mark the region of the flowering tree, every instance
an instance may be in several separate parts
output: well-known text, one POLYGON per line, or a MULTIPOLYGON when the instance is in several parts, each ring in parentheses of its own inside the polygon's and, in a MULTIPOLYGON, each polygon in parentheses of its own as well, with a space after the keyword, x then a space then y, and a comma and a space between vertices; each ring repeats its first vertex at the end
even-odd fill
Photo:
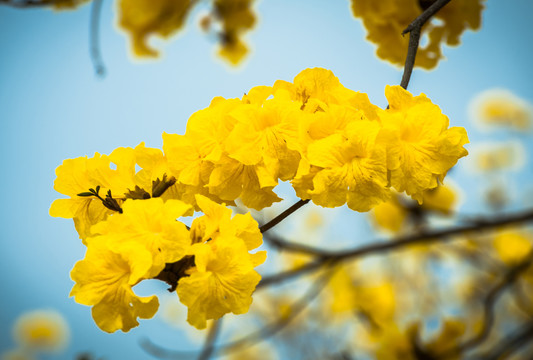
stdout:
MULTIPOLYGON (((75 283, 70 294, 77 303, 90 306, 95 324, 105 332, 128 331, 158 312, 158 296, 136 296, 135 285, 152 278, 165 282, 178 301, 187 307, 187 323, 197 329, 208 329, 205 344, 198 352, 190 353, 164 348, 150 341, 142 342, 143 350, 159 358, 196 357, 200 360, 223 354, 251 358, 357 358, 361 355, 379 359, 499 358, 514 353, 526 359, 531 350, 533 310, 530 305, 533 253, 530 234, 521 225, 533 219, 531 209, 490 217, 464 216, 456 212, 457 191, 444 178, 467 153, 468 138, 464 128, 452 126, 444 112, 424 94, 412 95, 407 89, 414 66, 434 69, 442 57, 441 44, 457 45, 464 29, 479 29, 483 0, 383 1, 351 0, 352 14, 361 19, 381 59, 405 66, 401 83, 384 87, 388 106, 374 105, 365 93, 346 88, 331 71, 321 68, 304 69, 291 81, 280 80, 251 88, 241 98, 214 98, 209 105, 190 116, 184 135, 163 133, 163 150, 139 145, 134 148, 117 148, 111 153, 67 159, 56 169, 55 190, 66 196, 52 202, 50 216, 72 219, 87 254, 75 264, 70 276, 75 283), (390 239, 342 249, 326 231, 319 245, 310 244, 314 232, 319 232, 322 214, 313 220, 311 212, 296 235, 279 230, 284 223, 301 221, 297 214, 310 207, 333 208, 346 205, 353 212, 371 212, 375 228, 395 234, 390 239), (221 344, 217 339, 223 331, 222 322, 230 313, 256 319, 255 331, 233 331, 238 338, 221 344), (299 201, 274 215, 267 208, 283 200, 275 190, 283 182, 289 183, 299 201), (309 290, 296 299, 279 291, 267 291, 277 284, 298 278, 309 290), (273 348, 246 355, 241 351, 283 330, 285 335, 272 341, 273 348), (461 278, 451 282, 441 264, 451 262, 461 270, 461 278), (269 257, 279 259, 271 274, 265 275, 256 270, 269 257), (431 294, 419 294, 419 287, 431 288, 431 294), (429 37, 426 45, 419 45, 422 35, 429 37), (443 218, 446 226, 434 226, 443 218), (376 261, 372 255, 385 255, 376 261)), ((139 56, 157 56, 157 52, 147 45, 146 37, 154 33, 166 38, 180 29, 196 1, 123 1, 118 1, 119 25, 130 34, 133 52, 139 56)), ((202 26, 218 35, 219 56, 237 65, 248 51, 240 35, 254 26, 253 0, 214 0, 211 13, 201 19, 202 26)), ((490 101, 485 114, 490 121, 528 117, 528 106, 490 101)), ((1 1, 16 6, 76 7, 86 1, 1 1)), ((98 72, 102 73, 103 65, 97 45, 92 56, 98 72)), ((93 0, 93 19, 96 25, 101 1, 93 0)), ((494 167, 495 155, 485 154, 486 168, 494 167)), ((502 204, 493 196, 489 202, 495 209, 502 204)), ((93 46, 97 44, 97 25, 93 29, 93 46)))

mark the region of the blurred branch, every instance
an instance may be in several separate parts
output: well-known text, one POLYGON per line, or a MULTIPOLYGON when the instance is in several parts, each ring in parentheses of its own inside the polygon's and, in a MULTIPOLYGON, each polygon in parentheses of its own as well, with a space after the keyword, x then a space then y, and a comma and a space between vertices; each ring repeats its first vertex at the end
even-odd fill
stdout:
POLYGON ((286 245, 285 250, 305 253, 316 256, 320 256, 320 259, 311 262, 298 268, 279 273, 274 275, 264 277, 257 287, 259 288, 286 280, 317 269, 329 262, 336 262, 348 259, 352 259, 371 254, 380 254, 395 250, 404 248, 407 246, 422 243, 426 244, 449 241, 451 235, 456 235, 468 232, 478 232, 495 228, 506 225, 533 221, 533 210, 529 210, 524 212, 495 218, 479 219, 476 223, 463 226, 459 226, 441 230, 431 231, 426 231, 416 234, 394 238, 387 241, 377 241, 373 244, 352 249, 348 249, 337 251, 308 247, 298 246, 294 244, 287 245, 289 243, 277 243, 282 245, 286 245))
POLYGON ((437 0, 410 24, 407 28, 403 30, 402 35, 409 33, 409 42, 407 55, 401 82, 400 85, 405 89, 407 89, 415 63, 416 55, 419 45, 420 38, 423 25, 444 6, 452 0, 437 0))
POLYGON ((305 200, 300 199, 300 200, 265 224, 259 227, 262 234, 278 224, 290 215, 301 207, 308 203, 310 201, 309 199, 305 200))
POLYGON ((514 352, 518 351, 521 347, 527 344, 531 344, 531 340, 533 337, 533 322, 528 323, 512 333, 501 341, 498 344, 491 352, 480 357, 487 360, 496 360, 506 358, 514 352))
POLYGON ((49 6, 54 4, 54 0, 0 0, 0 5, 5 5, 17 8, 25 8, 40 7, 44 7, 49 6))
POLYGON ((93 0, 91 7, 90 22, 89 36, 90 52, 90 56, 95 72, 98 77, 105 77, 105 66, 102 59, 101 55, 100 46, 100 40, 99 31, 102 0, 93 0))
POLYGON ((212 325, 207 336, 203 349, 198 357, 198 360, 208 360, 211 356, 214 350, 214 345, 219 334, 220 334, 221 328, 222 318, 218 319, 219 320, 214 320, 212 325))
POLYGON ((533 251, 531 251, 525 258, 507 271, 505 275, 487 294, 483 301, 483 323, 481 331, 478 334, 454 348, 448 350, 439 356, 439 358, 455 357, 458 354, 461 354, 482 343, 487 339, 491 331, 495 321, 495 304, 506 289, 513 285, 522 273, 529 269, 533 262, 533 251))
MULTIPOLYGON (((268 338, 276 334, 290 324, 290 322, 300 314, 320 293, 329 280, 333 272, 333 269, 329 269, 317 278, 313 284, 302 297, 291 305, 291 316, 287 317, 281 317, 260 329, 242 338, 226 344, 221 345, 217 348, 212 345, 204 347, 204 352, 209 348, 210 354, 217 356, 227 354, 240 349, 251 346, 268 338)), ((194 353, 183 351, 166 349, 155 344, 148 339, 143 339, 140 344, 143 349, 151 355, 158 358, 167 359, 181 359, 191 357, 194 353)), ((209 358, 202 358, 205 360, 209 358)))

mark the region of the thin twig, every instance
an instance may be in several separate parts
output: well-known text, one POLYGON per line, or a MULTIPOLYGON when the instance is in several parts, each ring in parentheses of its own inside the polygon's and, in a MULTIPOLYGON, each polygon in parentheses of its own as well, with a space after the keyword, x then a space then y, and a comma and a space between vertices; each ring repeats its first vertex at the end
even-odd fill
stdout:
POLYGON ((101 56, 99 36, 99 32, 102 0, 93 0, 91 8, 90 21, 89 38, 90 50, 90 56, 95 72, 98 77, 105 77, 105 66, 103 60, 101 56))
POLYGON ((498 218, 482 220, 478 223, 441 230, 431 231, 400 237, 386 241, 375 241, 373 244, 356 248, 337 251, 323 250, 313 247, 312 256, 319 252, 321 259, 311 262, 301 267, 265 277, 261 281, 257 286, 257 289, 273 283, 277 283, 303 274, 318 269, 328 261, 335 262, 360 257, 364 255, 385 253, 389 251, 400 249, 412 244, 422 243, 426 244, 449 241, 450 236, 468 232, 482 231, 510 224, 533 221, 533 210, 506 216, 498 216, 498 218))
POLYGON ((0 5, 5 5, 10 6, 16 8, 31 8, 44 7, 48 6, 53 5, 54 1, 52 0, 0 0, 0 5))
POLYGON ((259 228, 262 234, 263 233, 267 231, 278 224, 290 215, 301 207, 308 203, 311 200, 304 200, 300 199, 300 200, 287 209, 277 216, 259 228))
POLYGON ((508 337, 499 342, 497 346, 489 353, 480 357, 481 358, 487 360, 496 360, 505 358, 509 356, 513 353, 520 349, 523 345, 530 344, 533 337, 533 322, 529 322, 529 323, 523 326, 509 335, 508 337))
POLYGON ((508 270, 500 282, 489 291, 483 301, 483 325, 481 331, 470 339, 466 341, 454 348, 446 350, 439 358, 453 357, 458 354, 461 354, 480 344, 487 339, 491 331, 495 321, 495 304, 505 290, 515 283, 521 274, 530 268, 533 262, 533 251, 531 251, 523 260, 508 270))
POLYGON ((198 360, 208 360, 211 356, 214 350, 214 345, 218 336, 220 333, 222 321, 222 318, 214 321, 212 325, 206 338, 206 342, 205 343, 203 349, 198 357, 198 360))
MULTIPOLYGON (((290 324, 290 322, 300 314, 320 293, 333 273, 333 269, 327 269, 314 283, 302 297, 291 305, 291 316, 287 318, 280 318, 260 329, 235 341, 221 345, 216 349, 213 345, 211 350, 214 356, 224 355, 236 350, 251 346, 256 343, 276 334, 290 324)), ((154 344, 149 339, 143 339, 140 345, 143 349, 150 354, 158 358, 173 359, 181 359, 189 357, 194 354, 186 351, 172 350, 166 349, 154 344)))
POLYGON ((407 28, 403 30, 402 35, 409 33, 409 42, 407 55, 401 82, 400 85, 405 89, 407 89, 412 73, 416 59, 416 55, 419 45, 420 38, 423 25, 444 6, 452 0, 438 0, 434 3, 412 22, 407 28))

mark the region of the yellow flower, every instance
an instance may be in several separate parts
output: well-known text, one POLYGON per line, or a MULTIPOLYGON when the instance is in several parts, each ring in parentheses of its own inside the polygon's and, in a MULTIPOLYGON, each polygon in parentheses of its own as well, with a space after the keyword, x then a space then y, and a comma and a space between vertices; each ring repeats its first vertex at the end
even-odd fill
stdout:
POLYGON ((165 38, 172 35, 183 27, 188 14, 195 2, 194 0, 120 0, 118 3, 119 15, 119 24, 131 37, 134 54, 138 56, 157 56, 158 52, 147 45, 147 38, 151 35, 155 34, 165 38))
POLYGON ((194 220, 191 229, 191 236, 194 243, 190 251, 190 255, 194 255, 195 266, 187 271, 190 276, 181 278, 178 283, 177 292, 181 302, 189 308, 187 321, 198 329, 206 328, 206 320, 217 319, 229 312, 240 314, 247 312, 252 300, 251 296, 261 277, 253 268, 265 261, 266 255, 265 251, 249 255, 249 250, 254 249, 261 244, 262 239, 257 223, 248 215, 236 215, 232 220, 230 210, 209 200, 201 195, 197 195, 197 202, 206 215, 194 220))
POLYGON ((69 196, 69 199, 58 199, 53 202, 50 209, 50 215, 54 217, 73 218, 77 230, 82 241, 91 234, 90 230, 91 226, 105 219, 114 211, 104 206, 102 201, 95 196, 81 196, 77 194, 86 193, 91 189, 99 188, 100 197, 105 198, 108 191, 111 191, 112 196, 120 204, 124 194, 135 187, 134 177, 135 169, 135 163, 133 155, 133 149, 118 148, 109 156, 96 153, 93 158, 82 157, 64 160, 62 165, 56 169, 57 178, 54 183, 54 189, 60 193, 69 196), (116 169, 111 168, 112 161, 116 165, 116 169), (132 156, 125 156, 128 152, 132 156))
POLYGON ((375 207, 372 212, 373 218, 377 226, 384 229, 388 230, 394 233, 399 232, 402 228, 408 215, 408 211, 400 203, 397 195, 393 196, 387 201, 380 204, 375 207))
POLYGON ((107 241, 88 241, 88 248, 84 259, 76 263, 71 273, 71 277, 76 283, 72 289, 70 295, 75 297, 77 303, 92 306, 92 315, 95 322, 102 330, 110 333, 120 329, 125 332, 138 325, 137 317, 147 319, 152 317, 156 312, 159 304, 156 296, 146 297, 137 297, 131 287, 147 277, 152 267, 151 254, 144 247, 136 245, 123 246, 120 253, 113 251, 107 241))
POLYGON ((368 119, 374 120, 378 119, 376 114, 377 108, 375 105, 371 104, 366 94, 354 91, 346 88, 342 85, 337 77, 329 70, 321 68, 312 68, 303 70, 294 78, 293 83, 280 80, 276 81, 273 87, 275 97, 286 97, 299 103, 302 110, 309 112, 324 111, 326 107, 332 104, 350 107, 356 110, 361 110, 368 119))
POLYGON ((424 191, 422 198, 422 207, 425 209, 435 211, 444 214, 449 214, 453 211, 458 199, 456 191, 448 185, 439 185, 438 187, 424 191))
POLYGON ((382 140, 387 143, 387 165, 390 172, 391 185, 399 192, 405 192, 422 204, 423 191, 437 187, 438 181, 442 181, 448 170, 456 164, 457 160, 468 153, 462 146, 469 142, 464 128, 455 127, 449 128, 449 119, 442 114, 438 106, 434 104, 424 95, 413 97, 410 93, 399 86, 387 86, 385 92, 391 108, 379 113, 385 130, 382 135, 382 140))
POLYGON ((521 131, 527 130, 531 127, 533 116, 533 106, 529 102, 506 89, 490 89, 484 91, 477 95, 472 100, 469 106, 470 115, 474 120, 479 121, 480 125, 497 126, 504 126, 521 131))
MULTIPOLYGON (((377 45, 377 57, 403 67, 405 60, 406 50, 409 40, 409 36, 402 36, 402 31, 432 3, 432 1, 404 0, 386 0, 377 2, 372 0, 352 0, 352 10, 355 17, 361 18, 367 31, 367 39, 377 45)), ((480 26, 483 0, 458 0, 449 3, 436 14, 425 26, 423 31, 428 34, 428 41, 426 45, 421 45, 418 50, 415 65, 428 69, 434 68, 442 57, 441 43, 445 43, 450 46, 459 46, 459 37, 465 29, 477 30, 480 26)))
POLYGON ((68 324, 61 314, 52 310, 34 310, 23 314, 17 319, 13 327, 13 332, 15 339, 20 347, 36 352, 48 352, 59 353, 65 349, 70 339, 70 332, 68 324))
POLYGON ((532 247, 531 238, 521 233, 509 231, 498 232, 493 241, 493 245, 499 258, 506 264, 511 265, 518 263, 531 251, 532 247))
POLYGON ((288 180, 294 178, 300 157, 297 151, 295 151, 297 139, 298 121, 300 111, 298 104, 274 99, 265 101, 262 107, 252 105, 240 105, 229 114, 238 121, 224 144, 229 157, 237 160, 245 165, 256 165, 262 162, 271 174, 270 178, 277 182, 277 179, 288 180))
POLYGON ((219 318, 227 313, 242 314, 247 312, 252 302, 252 294, 261 277, 254 269, 254 264, 243 242, 236 241, 232 238, 219 237, 206 243, 193 244, 192 253, 195 257, 195 268, 192 269, 189 277, 184 277, 179 280, 177 291, 181 302, 189 308, 187 320, 192 325, 199 329, 206 328, 206 320, 219 318))
POLYGON ((359 211, 367 211, 388 198, 389 194, 386 161, 386 151, 384 145, 375 141, 381 128, 379 123, 366 120, 358 120, 348 124, 343 134, 338 133, 312 143, 308 149, 308 160, 311 165, 321 168, 313 178, 313 190, 308 191, 308 195, 316 204, 327 207, 336 207, 347 203, 352 210, 359 211))
POLYGON ((173 263, 183 258, 189 249, 190 243, 189 234, 184 224, 175 220, 188 212, 190 206, 178 200, 169 200, 165 202, 160 198, 153 198, 145 200, 128 200, 123 204, 123 214, 114 214, 93 227, 92 231, 96 236, 89 238, 87 242, 105 242, 116 251, 121 253, 123 248, 138 247, 149 251, 143 255, 149 257, 143 262, 152 262, 151 267, 146 277, 154 277, 163 269, 166 263, 173 263))
POLYGON ((218 53, 222 58, 228 61, 233 65, 238 65, 248 52, 247 46, 242 42, 241 38, 242 34, 252 29, 256 21, 255 15, 252 11, 252 7, 254 0, 214 0, 214 7, 213 11, 217 18, 221 22, 222 28, 222 32, 220 35, 220 47, 218 53))

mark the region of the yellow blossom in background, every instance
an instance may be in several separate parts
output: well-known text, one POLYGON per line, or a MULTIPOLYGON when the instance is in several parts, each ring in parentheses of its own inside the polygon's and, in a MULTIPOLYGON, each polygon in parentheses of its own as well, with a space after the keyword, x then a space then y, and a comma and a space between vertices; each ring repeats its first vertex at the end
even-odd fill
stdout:
MULTIPOLYGON (((351 6, 354 16, 361 19, 367 31, 367 39, 377 45, 377 56, 394 64, 400 66, 404 65, 409 36, 402 36, 402 31, 432 3, 431 1, 405 0, 386 0, 382 1, 366 0, 351 0, 351 6)), ((425 26, 422 31, 428 35, 428 40, 427 44, 419 46, 416 59, 415 65, 427 69, 433 69, 443 57, 440 45, 459 46, 461 34, 467 29, 476 30, 480 28, 484 0, 458 0, 451 2, 442 8, 425 26)))
POLYGON ((518 263, 532 250, 532 244, 531 237, 521 233, 509 231, 502 231, 496 235, 493 241, 493 245, 497 255, 505 264, 512 265, 518 263))
POLYGON ((148 37, 152 35, 157 35, 165 38, 172 35, 183 27, 188 14, 195 2, 194 0, 118 0, 119 18, 119 25, 130 34, 134 54, 138 56, 157 56, 158 52, 152 48, 147 43, 148 37))
POLYGON ((423 193, 422 198, 422 208, 433 211, 438 212, 445 215, 447 214, 451 214, 455 207, 457 203, 458 199, 458 195, 454 188, 448 184, 446 185, 440 185, 436 188, 427 190, 423 193))
POLYGON ((522 143, 514 141, 509 141, 505 142, 483 143, 476 144, 476 147, 472 149, 472 157, 471 161, 475 162, 475 168, 482 172, 493 172, 505 170, 517 170, 523 166, 526 159, 525 150, 522 143))
POLYGON ((389 200, 378 205, 373 209, 372 213, 373 219, 376 225, 381 228, 385 229, 394 233, 398 232, 403 228, 404 222, 408 215, 408 211, 400 203, 397 195, 393 195, 389 200))
POLYGON ((88 248, 84 259, 77 262, 70 274, 75 283, 70 294, 80 304, 92 306, 92 316, 99 328, 110 333, 120 329, 125 332, 138 325, 137 318, 147 319, 153 317, 160 305, 156 296, 146 297, 139 297, 133 292, 132 287, 147 277, 152 267, 151 254, 143 247, 132 245, 122 248, 120 253, 115 252, 105 240, 99 238, 93 242, 90 238, 88 244, 88 248))
POLYGON ((484 128, 495 127, 506 127, 520 131, 524 131, 531 128, 533 117, 533 107, 531 103, 508 90, 495 88, 486 90, 480 93, 473 98, 469 105, 469 115, 480 127, 484 128))
MULTIPOLYGON (((60 353, 65 349, 70 340, 70 330, 67 322, 61 314, 52 310, 34 310, 22 314, 16 321, 12 329, 15 340, 21 348, 32 352, 60 353)), ((10 356, 6 356, 7 359, 28 359, 27 354, 23 352, 19 353, 19 357, 16 356, 16 351, 10 356)))
POLYGON ((390 180, 393 187, 400 192, 404 191, 420 203, 422 203, 423 191, 437 187, 438 181, 442 181, 448 170, 455 165, 458 159, 469 154, 462 146, 468 142, 468 137, 464 128, 456 127, 449 128, 449 119, 441 112, 439 107, 435 105, 423 94, 415 97, 399 86, 387 86, 385 92, 391 108, 381 112, 380 117, 384 127, 383 139, 387 144, 387 164, 390 171, 390 180))
POLYGON ((218 55, 233 65, 238 65, 249 51, 247 46, 242 40, 242 34, 250 30, 254 27, 256 21, 256 17, 252 9, 255 0, 214 0, 213 5, 213 10, 214 18, 220 22, 222 27, 222 31, 220 35, 220 43, 218 51, 218 55))

